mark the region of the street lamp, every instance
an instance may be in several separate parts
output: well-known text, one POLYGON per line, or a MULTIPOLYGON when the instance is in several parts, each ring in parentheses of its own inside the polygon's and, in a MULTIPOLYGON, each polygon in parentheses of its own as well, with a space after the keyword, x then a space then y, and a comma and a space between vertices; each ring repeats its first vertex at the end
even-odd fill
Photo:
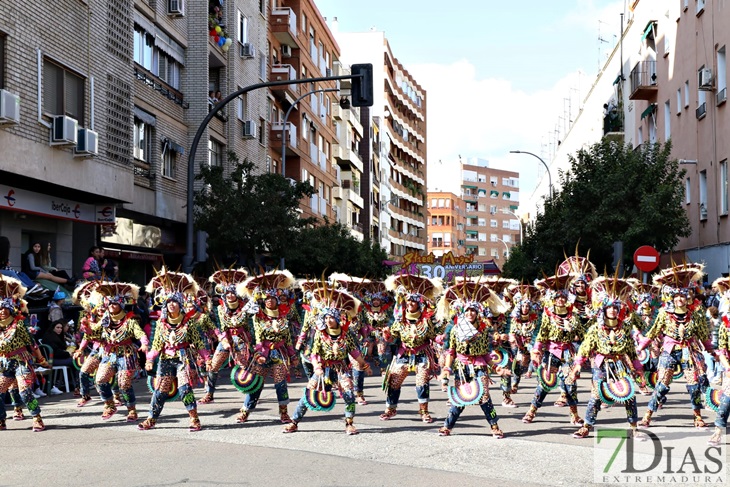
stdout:
POLYGON ((500 242, 505 245, 506 253, 507 254, 506 257, 509 258, 509 251, 510 249, 507 242, 497 237, 496 240, 500 242))
POLYGON ((300 101, 306 97, 312 94, 322 92, 335 92, 340 90, 337 88, 324 88, 310 91, 302 95, 294 101, 288 109, 286 113, 283 121, 282 130, 282 174, 286 179, 286 174, 285 170, 286 164, 286 152, 287 130, 287 125, 289 116, 293 109, 298 103, 300 101))
POLYGON ((504 213, 510 214, 512 215, 518 220, 520 228, 519 227, 520 233, 520 245, 522 245, 523 241, 523 236, 522 219, 516 214, 510 210, 503 208, 501 211, 504 213))
POLYGON ((530 152, 523 151, 517 150, 513 150, 509 153, 520 154, 527 154, 532 156, 540 160, 545 167, 546 168, 549 180, 549 193, 551 200, 553 196, 553 192, 552 181, 550 170, 548 166, 544 160, 535 154, 530 152))

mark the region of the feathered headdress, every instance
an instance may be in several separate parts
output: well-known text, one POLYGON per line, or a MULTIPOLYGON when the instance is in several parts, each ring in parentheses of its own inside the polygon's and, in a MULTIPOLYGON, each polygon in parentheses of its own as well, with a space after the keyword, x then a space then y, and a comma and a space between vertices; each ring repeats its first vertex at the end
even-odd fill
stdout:
POLYGON ((541 292, 543 302, 549 307, 558 295, 562 295, 567 298, 570 294, 568 289, 572 281, 572 277, 568 274, 559 275, 557 274, 552 276, 548 276, 534 282, 535 287, 541 292))
POLYGON ((488 286, 472 281, 462 281, 447 288, 439 301, 437 319, 451 319, 455 315, 462 315, 467 309, 476 309, 480 316, 488 318, 505 313, 508 308, 507 304, 495 293, 488 286))
POLYGON ((586 257, 580 256, 578 252, 578 245, 576 245, 576 251, 574 256, 565 256, 565 260, 558 266, 557 275, 571 275, 574 283, 581 280, 588 284, 599 276, 594 265, 589 259, 590 251, 588 251, 586 257))
POLYGON ((619 278, 615 276, 600 276, 591 283, 592 292, 592 308, 597 311, 613 305, 619 309, 627 307, 635 288, 631 280, 619 278))
POLYGON ((23 298, 25 295, 27 290, 20 281, 11 277, 0 274, 0 307, 8 310, 13 317, 18 313, 23 313, 27 312, 27 305, 23 298))
POLYGON ((687 264, 680 264, 664 269, 658 274, 654 276, 653 283, 661 289, 662 296, 665 301, 670 301, 672 297, 679 294, 688 295, 690 288, 694 287, 697 282, 701 281, 704 275, 704 264, 698 263, 691 263, 687 264))
POLYGON ((102 304, 106 307, 115 302, 121 306, 136 304, 140 287, 133 283, 113 282, 104 281, 100 283, 90 296, 90 301, 102 304))
POLYGON ((259 302, 270 297, 275 299, 279 308, 280 314, 287 314, 294 303, 295 299, 295 295, 293 291, 293 287, 296 281, 292 274, 286 270, 276 270, 254 276, 249 278, 237 285, 237 294, 241 296, 249 296, 252 298, 249 302, 247 310, 253 314, 259 313, 259 302))
POLYGON ((186 302, 195 300, 199 291, 199 287, 196 281, 191 275, 180 272, 171 272, 164 265, 153 279, 146 285, 146 291, 152 294, 153 300, 156 304, 162 306, 170 300, 177 302, 183 308, 186 302))
POLYGON ((422 305, 426 299, 433 303, 443 290, 442 280, 439 278, 428 278, 423 276, 408 274, 402 274, 400 275, 393 275, 386 279, 385 284, 386 289, 395 293, 396 299, 405 301, 412 300, 417 301, 422 305))
MULTIPOLYGON (((209 277, 209 281, 214 284, 214 292, 219 295, 224 295, 229 292, 237 293, 237 285, 245 281, 248 277, 248 271, 242 267, 238 269, 220 269, 216 271, 209 277)), ((239 294, 239 298, 244 296, 239 294)))
POLYGON ((306 283, 307 290, 311 311, 315 316, 316 323, 319 330, 324 329, 326 325, 325 320, 327 316, 331 316, 346 330, 349 326, 349 322, 355 318, 359 310, 361 303, 356 297, 349 293, 344 289, 335 287, 330 283, 319 281, 318 285, 311 287, 306 283))
POLYGON ((91 310, 100 304, 100 302, 93 302, 91 299, 93 292, 99 285, 103 281, 97 280, 92 280, 79 283, 75 288, 72 295, 72 303, 81 306, 88 311, 91 310))
POLYGON ((720 294, 723 295, 729 291, 730 291, 730 277, 720 277, 715 280, 712 284, 712 288, 717 288, 720 294))

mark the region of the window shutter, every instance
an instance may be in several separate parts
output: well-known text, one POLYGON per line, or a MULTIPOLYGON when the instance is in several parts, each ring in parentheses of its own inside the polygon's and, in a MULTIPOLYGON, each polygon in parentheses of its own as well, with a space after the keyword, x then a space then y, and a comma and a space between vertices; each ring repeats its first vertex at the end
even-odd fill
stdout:
POLYGON ((80 126, 84 126, 84 80, 81 78, 67 71, 64 73, 65 113, 78 121, 80 126))
POLYGON ((44 77, 43 82, 44 111, 50 114, 56 115, 63 114, 63 71, 57 66, 49 62, 44 62, 44 66, 43 73, 44 77))

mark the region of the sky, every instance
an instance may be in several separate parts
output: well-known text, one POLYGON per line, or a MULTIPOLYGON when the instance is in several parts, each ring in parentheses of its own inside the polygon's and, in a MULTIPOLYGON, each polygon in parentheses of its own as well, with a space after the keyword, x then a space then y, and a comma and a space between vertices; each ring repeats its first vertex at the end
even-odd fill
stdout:
POLYGON ((427 153, 429 190, 459 191, 458 162, 470 158, 486 159, 492 167, 520 172, 520 201, 526 201, 544 170, 542 163, 530 155, 508 153, 512 150, 532 152, 548 163, 556 141, 562 138, 576 116, 601 66, 616 44, 626 0, 529 0, 501 2, 481 0, 464 0, 451 4, 438 0, 314 0, 328 23, 337 16, 339 32, 384 31, 394 55, 427 92, 427 153))

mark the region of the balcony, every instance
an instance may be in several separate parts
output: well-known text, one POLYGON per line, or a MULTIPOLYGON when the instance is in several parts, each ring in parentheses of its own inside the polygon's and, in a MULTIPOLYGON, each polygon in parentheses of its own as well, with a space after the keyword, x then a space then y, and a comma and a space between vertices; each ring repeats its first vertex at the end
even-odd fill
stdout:
POLYGON ((638 62, 636 66, 631 70, 630 79, 631 92, 629 98, 632 100, 650 100, 654 98, 658 90, 657 82, 656 61, 649 60, 638 62))
POLYGON ((338 187, 336 186, 332 188, 332 194, 335 199, 345 200, 349 200, 356 206, 362 210, 364 207, 364 200, 359 194, 359 185, 353 185, 350 180, 342 180, 342 186, 338 187))
POLYGON ((297 18, 295 13, 291 8, 285 7, 274 7, 271 12, 271 17, 270 28, 275 38, 282 44, 290 46, 292 48, 299 48, 298 44, 296 40, 298 35, 297 30, 297 18))
MULTIPOLYGON (((293 156, 297 157, 301 155, 298 147, 297 126, 290 122, 286 123, 286 144, 287 156, 293 156)), ((272 148, 281 150, 284 128, 284 124, 280 122, 271 123, 271 131, 270 129, 271 136, 272 148)))
POLYGON ((611 140, 623 141, 624 131, 624 126, 621 113, 615 109, 604 115, 603 123, 603 136, 611 140))
POLYGON ((346 170, 350 168, 350 166, 357 168, 358 172, 363 173, 363 163, 358 154, 357 151, 353 150, 351 146, 351 137, 348 133, 348 135, 341 137, 337 144, 333 144, 333 155, 337 161, 339 166, 346 170))
MULTIPOLYGON (((275 97, 281 101, 287 101, 290 105, 294 104, 299 95, 299 85, 295 84, 288 84, 286 85, 272 86, 270 89, 275 97)), ((276 81, 297 80, 296 69, 291 64, 275 64, 271 66, 271 81, 276 81)))

